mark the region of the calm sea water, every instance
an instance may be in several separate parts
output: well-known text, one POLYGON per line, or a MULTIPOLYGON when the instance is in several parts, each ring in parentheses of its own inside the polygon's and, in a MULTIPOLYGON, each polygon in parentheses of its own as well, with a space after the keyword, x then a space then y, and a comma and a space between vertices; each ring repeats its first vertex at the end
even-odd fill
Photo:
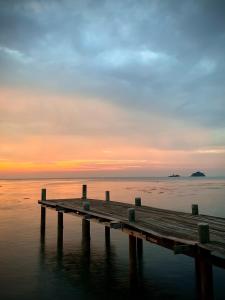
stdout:
MULTIPOLYGON (((84 248, 82 241, 82 220, 71 215, 64 215, 64 234, 63 249, 57 248, 57 213, 52 210, 47 210, 47 223, 45 243, 40 239, 40 208, 36 202, 40 197, 40 189, 46 186, 48 198, 55 198, 78 197, 81 193, 81 187, 84 183, 88 184, 88 196, 95 198, 104 198, 104 190, 110 190, 112 200, 128 202, 133 202, 135 196, 141 196, 144 204, 152 206, 190 212, 191 204, 198 203, 201 213, 225 217, 225 179, 195 178, 167 178, 121 179, 88 179, 0 180, 0 300, 53 299, 93 299, 137 299, 137 295, 142 299, 197 299, 196 293, 195 272, 193 259, 182 255, 174 255, 173 252, 148 242, 144 242, 143 257, 139 262, 136 276, 139 285, 134 286, 132 279, 132 271, 129 264, 129 257, 128 236, 118 230, 111 230, 111 241, 110 248, 105 246, 104 226, 91 222, 91 234, 90 251, 84 248)), ((215 299, 224 299, 225 270, 213 267, 215 299)))

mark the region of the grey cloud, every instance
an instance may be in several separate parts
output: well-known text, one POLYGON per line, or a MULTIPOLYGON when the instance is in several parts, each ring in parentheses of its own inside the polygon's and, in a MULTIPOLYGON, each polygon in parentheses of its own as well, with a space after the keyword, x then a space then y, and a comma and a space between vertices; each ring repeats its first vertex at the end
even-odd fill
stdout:
POLYGON ((28 12, 24 9, 25 1, 17 2, 19 1, 4 1, 0 1, 0 45, 5 47, 10 48, 21 51, 29 52, 30 49, 36 46, 38 41, 45 33, 45 28, 34 15, 28 12))
POLYGON ((166 118, 177 118, 186 122, 209 128, 223 128, 225 124, 225 97, 225 62, 224 58, 225 40, 225 1, 202 1, 102 1, 1 1, 0 36, 0 49, 8 49, 8 51, 0 51, 0 62, 1 66, 0 77, 9 82, 54 90, 59 93, 84 94, 107 99, 125 107, 129 110, 147 110, 151 114, 155 112, 166 118), (21 52, 21 57, 28 59, 26 64, 12 56, 21 52), (18 69, 20 75, 18 80, 18 69))

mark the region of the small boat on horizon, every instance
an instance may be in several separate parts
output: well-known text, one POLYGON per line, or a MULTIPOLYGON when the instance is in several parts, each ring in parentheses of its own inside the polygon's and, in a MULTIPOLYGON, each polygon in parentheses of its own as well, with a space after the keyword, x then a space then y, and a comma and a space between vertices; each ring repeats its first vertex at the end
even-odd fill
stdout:
POLYGON ((167 176, 169 177, 180 177, 180 175, 178 174, 173 174, 171 175, 167 176))

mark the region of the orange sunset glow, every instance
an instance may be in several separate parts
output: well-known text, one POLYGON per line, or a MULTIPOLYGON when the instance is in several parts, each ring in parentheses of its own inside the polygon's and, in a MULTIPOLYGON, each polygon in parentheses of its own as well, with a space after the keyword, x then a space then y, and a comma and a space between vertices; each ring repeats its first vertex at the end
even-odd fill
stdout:
MULTIPOLYGON (((224 87, 220 67, 224 63, 219 61, 221 55, 217 53, 216 43, 208 43, 208 48, 200 51, 198 41, 195 37, 196 31, 191 34, 169 22, 166 26, 171 32, 170 36, 177 36, 181 43, 167 41, 158 37, 165 34, 157 22, 146 27, 142 23, 148 20, 154 20, 154 10, 150 10, 148 17, 139 18, 139 14, 132 11, 132 23, 126 21, 113 14, 114 8, 110 6, 109 10, 98 19, 93 11, 88 9, 85 14, 80 5, 75 7, 82 20, 73 19, 73 14, 67 17, 79 23, 73 25, 76 33, 72 34, 66 21, 62 25, 60 3, 51 4, 33 1, 25 2, 23 6, 15 3, 13 11, 15 15, 23 7, 22 14, 25 20, 32 19, 34 28, 20 24, 19 19, 15 18, 18 37, 12 29, 14 25, 4 30, 5 22, 2 26, 3 33, 0 42, 0 132, 1 136, 0 155, 0 177, 5 178, 39 177, 116 176, 166 176, 172 172, 178 172, 187 176, 196 169, 201 169, 211 176, 225 175, 224 87), (56 16, 49 17, 52 7, 55 7, 56 16), (148 34, 143 31, 145 27, 150 29, 148 34), (116 20, 116 24, 109 22, 111 18, 116 20), (113 33, 118 24, 118 33, 113 33)), ((72 14, 74 4, 67 3, 71 9, 72 14)), ((124 11, 122 3, 121 8, 117 11, 124 11)))
POLYGON ((222 169, 221 161, 225 154, 224 147, 216 147, 212 148, 206 147, 208 141, 213 138, 213 132, 206 131, 202 128, 196 129, 186 128, 181 120, 168 120, 158 115, 152 115, 149 120, 149 114, 142 111, 128 111, 125 107, 96 98, 84 98, 83 96, 59 95, 34 91, 4 88, 1 92, 0 102, 1 106, 1 152, 0 168, 1 176, 42 176, 46 173, 52 176, 97 176, 118 175, 135 176, 136 174, 146 176, 154 174, 162 175, 173 170, 179 170, 187 173, 197 166, 207 170, 222 169), (180 143, 185 143, 185 147, 175 146, 180 143), (154 127, 154 123, 159 125, 154 127))

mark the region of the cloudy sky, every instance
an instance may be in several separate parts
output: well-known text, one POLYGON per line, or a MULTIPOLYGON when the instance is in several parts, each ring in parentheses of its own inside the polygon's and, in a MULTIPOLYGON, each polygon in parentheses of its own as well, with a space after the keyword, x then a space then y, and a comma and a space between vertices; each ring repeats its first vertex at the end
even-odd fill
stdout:
POLYGON ((192 171, 203 170, 209 175, 225 175, 225 1, 213 0, 165 1, 113 0, 76 0, 0 0, 0 177, 82 176, 138 176, 167 175, 174 172, 178 172, 183 175, 189 175, 192 171))

